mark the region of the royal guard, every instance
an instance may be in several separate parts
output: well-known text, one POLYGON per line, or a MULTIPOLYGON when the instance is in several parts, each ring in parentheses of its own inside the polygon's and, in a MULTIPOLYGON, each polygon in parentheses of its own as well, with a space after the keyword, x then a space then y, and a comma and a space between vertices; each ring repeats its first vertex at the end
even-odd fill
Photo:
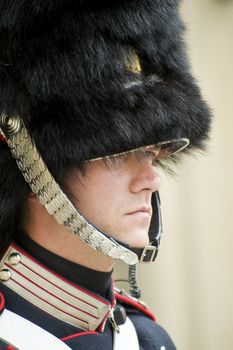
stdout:
POLYGON ((136 278, 137 262, 153 262, 157 255, 161 234, 161 219, 159 195, 160 178, 156 169, 176 166, 183 156, 199 149, 204 150, 210 126, 210 113, 190 72, 182 37, 184 27, 179 15, 179 0, 120 0, 116 1, 30 0, 1 0, 0 6, 0 264, 0 349, 34 350, 39 349, 94 349, 109 350, 140 349, 175 350, 173 342, 141 300, 136 278), (113 288, 112 273, 115 263, 119 258, 129 265, 130 294, 113 288))

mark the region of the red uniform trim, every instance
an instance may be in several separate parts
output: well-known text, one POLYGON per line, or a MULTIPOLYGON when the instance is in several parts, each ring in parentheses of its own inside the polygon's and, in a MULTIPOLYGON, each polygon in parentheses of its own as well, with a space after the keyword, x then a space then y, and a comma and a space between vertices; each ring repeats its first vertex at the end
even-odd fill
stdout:
MULTIPOLYGON (((98 319, 98 317, 94 316, 94 315, 79 308, 74 305, 71 304, 57 296, 47 290, 41 286, 31 280, 12 267, 5 263, 6 266, 10 268, 18 274, 40 289, 44 291, 56 299, 73 308, 82 312, 83 313, 93 317, 93 318, 98 319)), ((50 303, 35 293, 34 292, 33 294, 39 298, 52 306, 54 305, 50 303)), ((33 293, 29 290, 22 285, 20 286, 31 293, 33 293)), ((19 285, 20 285, 19 283, 12 278, 12 282, 13 281, 19 285)), ((71 316, 72 316, 64 311, 63 312, 65 313, 71 316)), ((58 309, 58 308, 54 306, 54 307, 58 309)), ((74 316, 73 316, 73 317, 77 318, 74 316)))
MULTIPOLYGON (((22 262, 19 263, 24 266, 26 268, 34 273, 46 281, 60 290, 76 299, 81 301, 86 304, 96 309, 97 309, 97 307, 93 305, 92 304, 85 301, 71 293, 70 293, 62 288, 58 286, 59 285, 53 283, 43 276, 36 271, 32 269, 28 266, 26 265, 22 262)), ((43 289, 46 291, 48 290, 43 289)), ((41 288, 40 285, 39 287, 41 288)))
POLYGON ((5 307, 5 299, 2 293, 0 293, 0 315, 2 313, 5 307))
POLYGON ((63 313, 74 318, 83 322, 87 324, 87 322, 86 321, 71 314, 57 307, 51 303, 46 300, 35 293, 31 291, 25 287, 23 285, 12 278, 11 277, 11 281, 12 281, 17 284, 24 289, 44 302, 49 305, 63 313))
POLYGON ((146 308, 138 302, 133 300, 132 299, 120 294, 116 292, 114 292, 115 296, 117 301, 120 301, 124 303, 132 306, 136 309, 140 311, 150 318, 151 319, 156 322, 157 320, 156 318, 151 311, 146 308))
POLYGON ((10 345, 8 345, 6 349, 7 350, 16 350, 16 348, 14 346, 10 345))
POLYGON ((9 245, 15 248, 15 249, 23 254, 40 266, 46 270, 50 273, 57 277, 69 285, 89 295, 93 298, 100 301, 106 305, 110 306, 111 304, 106 299, 102 298, 95 294, 71 282, 65 278, 56 273, 52 270, 38 261, 29 254, 19 247, 14 243, 13 243, 9 245))
POLYGON ((94 334, 98 334, 98 332, 94 331, 88 331, 86 332, 82 332, 73 334, 60 339, 60 340, 65 341, 76 338, 76 337, 88 335, 94 334))

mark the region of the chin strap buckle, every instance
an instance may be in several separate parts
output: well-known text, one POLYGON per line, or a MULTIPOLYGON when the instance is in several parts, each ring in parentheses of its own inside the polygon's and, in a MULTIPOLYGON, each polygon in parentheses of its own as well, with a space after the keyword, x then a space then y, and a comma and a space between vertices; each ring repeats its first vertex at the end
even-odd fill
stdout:
POLYGON ((140 262, 145 263, 149 263, 155 261, 156 258, 158 253, 158 247, 154 246, 146 246, 143 250, 143 251, 140 258, 140 262))

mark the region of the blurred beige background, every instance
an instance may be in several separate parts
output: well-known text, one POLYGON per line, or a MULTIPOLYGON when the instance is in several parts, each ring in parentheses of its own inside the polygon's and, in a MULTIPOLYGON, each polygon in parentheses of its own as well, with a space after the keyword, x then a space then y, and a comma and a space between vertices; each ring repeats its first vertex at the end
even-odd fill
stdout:
MULTIPOLYGON (((158 259, 154 264, 140 266, 139 275, 140 284, 143 289, 143 298, 149 305, 158 318, 159 323, 163 325, 171 335, 179 350, 233 350, 233 187, 233 51, 233 0, 184 0, 181 9, 187 28, 186 38, 193 71, 202 89, 204 96, 211 106, 215 116, 208 154, 197 159, 188 160, 180 170, 175 179, 165 177, 163 183, 163 188, 161 192, 164 233, 158 259)), ((120 265, 116 276, 122 276, 124 267, 120 265)))

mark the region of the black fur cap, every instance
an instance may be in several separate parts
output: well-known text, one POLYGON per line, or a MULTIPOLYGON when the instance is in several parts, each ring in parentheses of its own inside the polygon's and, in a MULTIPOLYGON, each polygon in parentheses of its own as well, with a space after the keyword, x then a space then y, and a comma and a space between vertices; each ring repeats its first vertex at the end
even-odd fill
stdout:
MULTIPOLYGON (((210 120, 210 113, 190 72, 182 39, 183 27, 179 14, 179 0, 141 0, 95 1, 94 5, 88 0, 0 0, 0 112, 5 111, 8 115, 17 114, 23 118, 45 161, 56 179, 61 182, 66 170, 72 166, 81 164, 84 160, 117 153, 142 146, 182 137, 190 138, 190 149, 203 148, 208 135, 210 120), (135 54, 139 57, 141 73, 132 71, 128 66, 135 54)), ((0 143, 0 210, 5 209, 0 219, 0 226, 13 210, 25 197, 25 184, 13 160, 10 156, 7 146, 0 143)))

